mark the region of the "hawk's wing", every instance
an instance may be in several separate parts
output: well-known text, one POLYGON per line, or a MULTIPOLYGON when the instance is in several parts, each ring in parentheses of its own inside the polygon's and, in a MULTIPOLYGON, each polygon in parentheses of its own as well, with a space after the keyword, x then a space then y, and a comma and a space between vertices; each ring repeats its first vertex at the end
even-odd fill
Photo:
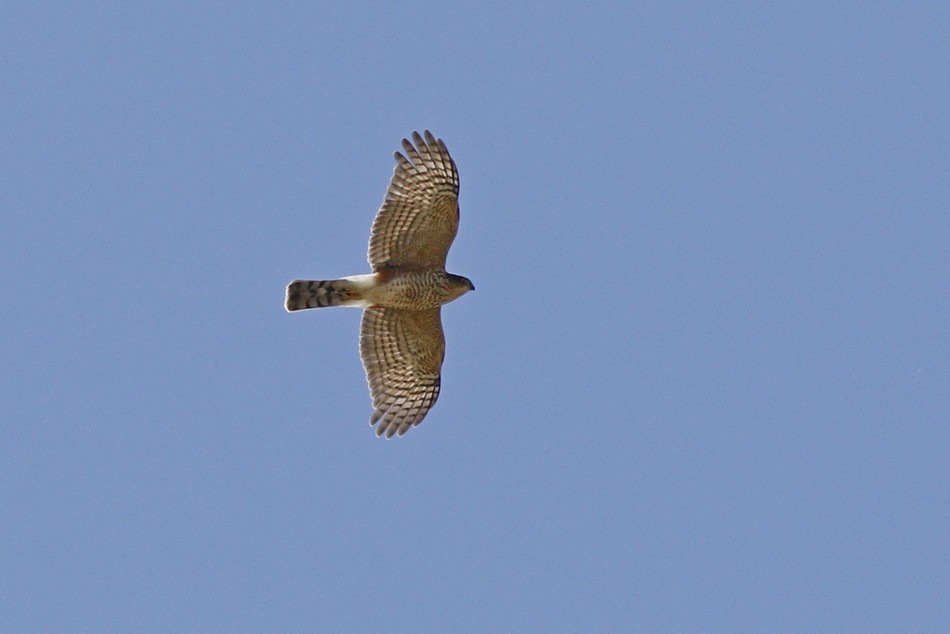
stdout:
POLYGON ((364 309, 361 327, 360 351, 375 410, 370 420, 370 425, 377 425, 376 434, 390 438, 395 434, 403 435, 409 428, 420 423, 437 400, 440 389, 440 377, 445 347, 445 343, 439 308, 418 311, 375 307, 364 309))
POLYGON ((443 142, 436 139, 427 129, 424 140, 417 132, 412 133, 414 145, 405 138, 402 142, 406 155, 395 153, 397 163, 384 201, 373 223, 368 252, 368 260, 374 271, 393 266, 415 266, 444 268, 448 251, 457 232, 459 218, 458 201, 459 179, 457 169, 443 142))

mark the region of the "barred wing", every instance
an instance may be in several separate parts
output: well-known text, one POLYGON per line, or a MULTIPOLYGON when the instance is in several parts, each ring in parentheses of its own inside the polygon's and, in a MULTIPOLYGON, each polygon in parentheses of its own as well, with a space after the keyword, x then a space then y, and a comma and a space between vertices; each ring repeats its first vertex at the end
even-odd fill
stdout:
POLYGON ((403 435, 410 427, 420 424, 439 396, 441 368, 444 356, 445 344, 439 308, 419 311, 374 307, 364 309, 361 327, 360 351, 375 410, 370 420, 370 425, 377 425, 376 434, 391 438, 394 434, 403 435))
POLYGON ((413 142, 402 140, 405 155, 395 152, 397 163, 384 201, 373 222, 368 252, 368 260, 374 271, 387 267, 410 266, 444 268, 448 251, 457 232, 459 219, 458 197, 459 183, 457 168, 444 143, 426 130, 424 138, 414 131, 413 142))

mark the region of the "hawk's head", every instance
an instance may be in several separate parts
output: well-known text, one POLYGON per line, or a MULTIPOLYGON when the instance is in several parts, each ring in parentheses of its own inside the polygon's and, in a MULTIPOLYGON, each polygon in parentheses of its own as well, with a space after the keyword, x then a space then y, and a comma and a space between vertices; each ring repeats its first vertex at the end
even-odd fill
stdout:
POLYGON ((449 289, 451 297, 450 301, 459 297, 469 291, 474 290, 474 285, 467 277, 446 273, 449 283, 449 289))

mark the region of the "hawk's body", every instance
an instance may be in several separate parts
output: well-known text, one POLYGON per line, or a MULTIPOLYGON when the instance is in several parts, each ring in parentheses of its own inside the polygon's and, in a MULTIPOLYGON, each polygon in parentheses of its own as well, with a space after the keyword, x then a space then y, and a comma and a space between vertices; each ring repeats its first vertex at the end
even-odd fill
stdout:
POLYGON ((402 140, 406 155, 395 153, 397 164, 385 199, 372 226, 368 258, 374 273, 326 281, 296 280, 287 287, 286 310, 291 311, 329 306, 351 306, 365 308, 361 327, 360 350, 375 409, 369 424, 377 426, 376 435, 402 435, 412 426, 419 424, 438 397, 445 342, 441 322, 440 307, 474 288, 469 279, 448 273, 444 270, 447 254, 458 228, 458 175, 456 167, 443 142, 426 131, 425 138, 413 132, 413 142, 402 140))

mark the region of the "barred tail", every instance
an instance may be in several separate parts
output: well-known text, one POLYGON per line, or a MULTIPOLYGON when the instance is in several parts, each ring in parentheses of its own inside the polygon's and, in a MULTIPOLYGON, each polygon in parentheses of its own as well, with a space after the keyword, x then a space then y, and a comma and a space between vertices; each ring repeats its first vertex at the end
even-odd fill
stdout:
POLYGON ((338 279, 336 280, 296 280, 289 284, 286 291, 285 307, 288 312, 293 311, 331 306, 366 306, 363 293, 367 285, 359 279, 338 279))

